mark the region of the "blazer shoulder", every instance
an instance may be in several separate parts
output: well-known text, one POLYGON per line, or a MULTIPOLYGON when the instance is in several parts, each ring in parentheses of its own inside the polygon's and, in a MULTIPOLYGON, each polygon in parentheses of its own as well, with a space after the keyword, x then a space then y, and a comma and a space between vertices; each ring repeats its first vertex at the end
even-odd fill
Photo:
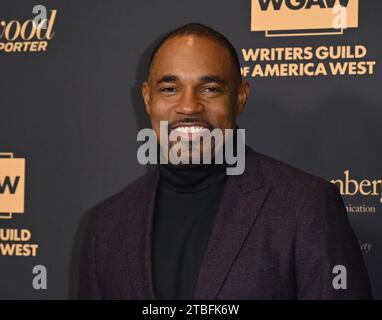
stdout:
POLYGON ((256 158, 261 168, 265 183, 277 189, 282 189, 289 194, 293 193, 300 194, 308 192, 323 193, 327 194, 338 191, 337 187, 322 177, 312 174, 285 162, 253 150, 248 151, 252 155, 248 158, 256 158))
POLYGON ((151 169, 151 170, 137 178, 130 183, 120 191, 103 200, 90 209, 90 218, 94 224, 100 224, 105 226, 110 223, 110 221, 114 222, 119 221, 125 217, 126 215, 129 204, 135 199, 137 195, 142 193, 146 189, 148 185, 154 183, 156 174, 157 173, 156 169, 151 169))

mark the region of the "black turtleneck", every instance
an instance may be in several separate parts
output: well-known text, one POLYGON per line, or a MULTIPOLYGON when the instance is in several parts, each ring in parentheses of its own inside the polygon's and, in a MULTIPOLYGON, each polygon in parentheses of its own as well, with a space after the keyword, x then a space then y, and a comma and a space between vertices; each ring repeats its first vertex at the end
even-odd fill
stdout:
POLYGON ((156 299, 192 299, 200 265, 207 244, 223 190, 226 178, 226 166, 213 164, 173 166, 169 164, 159 164, 160 178, 154 214, 153 251, 153 270, 156 299))

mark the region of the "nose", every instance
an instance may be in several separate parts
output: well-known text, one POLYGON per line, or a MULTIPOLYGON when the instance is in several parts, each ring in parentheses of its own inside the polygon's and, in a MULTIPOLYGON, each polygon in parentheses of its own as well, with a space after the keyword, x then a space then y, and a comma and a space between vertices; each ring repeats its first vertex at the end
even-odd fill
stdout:
POLYGON ((184 114, 188 115, 200 113, 204 110, 204 107, 198 96, 196 92, 190 88, 191 89, 183 90, 182 94, 177 102, 176 106, 175 111, 180 114, 184 114))

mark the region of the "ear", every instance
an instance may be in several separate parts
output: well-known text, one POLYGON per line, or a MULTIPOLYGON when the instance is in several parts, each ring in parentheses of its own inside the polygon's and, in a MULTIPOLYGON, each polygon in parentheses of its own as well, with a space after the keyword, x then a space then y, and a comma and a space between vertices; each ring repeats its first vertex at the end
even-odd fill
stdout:
POLYGON ((147 81, 145 81, 142 83, 141 90, 144 101, 147 114, 150 115, 150 87, 147 81))
POLYGON ((249 85, 248 81, 242 81, 238 88, 237 107, 237 116, 241 114, 243 111, 248 99, 249 95, 249 85))

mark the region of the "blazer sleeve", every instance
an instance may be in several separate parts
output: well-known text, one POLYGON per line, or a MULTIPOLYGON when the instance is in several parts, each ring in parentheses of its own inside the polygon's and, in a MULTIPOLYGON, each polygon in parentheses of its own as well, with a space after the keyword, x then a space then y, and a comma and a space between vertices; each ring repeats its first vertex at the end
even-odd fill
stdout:
POLYGON ((336 186, 328 182, 324 182, 317 188, 306 190, 300 208, 295 237, 295 255, 294 264, 298 299, 372 299, 372 294, 368 274, 357 239, 351 227, 341 194, 336 186))
POLYGON ((80 261, 79 284, 79 299, 102 299, 101 293, 99 287, 97 276, 96 259, 96 248, 94 226, 94 214, 91 214, 84 237, 82 242, 81 251, 80 261))

